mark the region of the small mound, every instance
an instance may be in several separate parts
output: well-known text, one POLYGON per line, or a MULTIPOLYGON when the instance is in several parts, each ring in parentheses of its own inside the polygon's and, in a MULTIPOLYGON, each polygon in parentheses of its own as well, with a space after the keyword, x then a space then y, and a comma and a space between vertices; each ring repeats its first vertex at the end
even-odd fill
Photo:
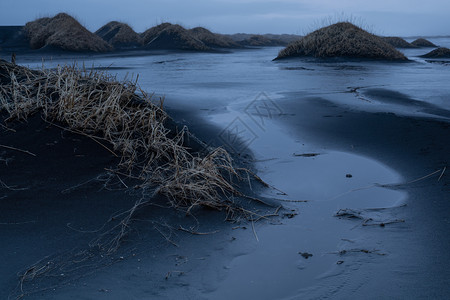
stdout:
POLYGON ((195 38, 199 40, 205 44, 207 46, 213 48, 235 48, 240 46, 230 38, 226 36, 219 34, 214 33, 202 27, 196 27, 187 31, 195 38))
POLYGON ((371 34, 356 26, 348 22, 342 22, 319 29, 313 32, 299 40, 291 44, 281 51, 276 59, 291 57, 314 57, 319 58, 342 57, 347 58, 370 59, 397 61, 406 61, 407 59, 404 55, 378 36, 371 34))
POLYGON ((252 36, 239 42, 240 45, 245 46, 261 47, 266 46, 285 46, 287 43, 279 39, 271 38, 268 37, 263 35, 252 35, 252 36))
POLYGON ((169 23, 166 22, 150 28, 148 29, 144 32, 141 35, 144 44, 148 44, 150 42, 155 38, 165 29, 171 26, 173 26, 173 24, 169 23))
POLYGON ((413 45, 417 47, 437 47, 436 45, 429 41, 425 39, 421 38, 420 38, 410 43, 413 45))
POLYGON ((103 26, 94 33, 96 34, 115 48, 133 48, 138 47, 142 45, 142 39, 128 24, 112 21, 103 26))
POLYGON ((179 25, 170 25, 163 30, 152 40, 146 45, 146 48, 151 49, 178 50, 183 50, 206 51, 212 49, 207 46, 201 41, 197 39, 190 34, 188 30, 179 25))
POLYGON ((413 45, 402 38, 398 37, 381 37, 382 39, 391 45, 396 48, 415 48, 417 47, 413 45))
POLYGON ((24 29, 30 41, 30 47, 33 49, 52 48, 70 51, 83 51, 104 52, 112 50, 112 47, 102 39, 89 31, 76 20, 72 17, 64 13, 61 13, 51 18, 41 18, 26 24, 24 29))
POLYGON ((421 56, 421 57, 428 58, 450 58, 450 48, 440 47, 426 54, 421 56))

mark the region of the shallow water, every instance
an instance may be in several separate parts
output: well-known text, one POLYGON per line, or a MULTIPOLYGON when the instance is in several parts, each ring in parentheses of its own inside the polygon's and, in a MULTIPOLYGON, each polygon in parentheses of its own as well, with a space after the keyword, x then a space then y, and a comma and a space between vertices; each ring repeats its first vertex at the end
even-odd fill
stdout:
MULTIPOLYGON (((260 92, 264 92, 271 98, 278 99, 283 93, 300 93, 305 96, 338 95, 358 87, 360 92, 370 88, 381 88, 404 93, 414 99, 449 109, 450 86, 448 84, 450 65, 442 63, 430 63, 418 56, 429 52, 433 48, 409 49, 400 49, 414 62, 406 63, 350 62, 319 62, 312 60, 286 60, 271 62, 281 48, 270 47, 261 49, 241 50, 226 54, 218 53, 172 53, 156 55, 148 55, 144 52, 130 53, 118 56, 110 54, 109 55, 69 57, 58 55, 44 58, 45 67, 53 67, 59 64, 72 64, 75 59, 80 67, 83 63, 87 67, 94 67, 109 70, 120 78, 139 74, 139 83, 144 89, 167 97, 167 105, 184 105, 196 108, 208 106, 216 107, 237 102, 246 103, 256 98, 260 92)), ((34 56, 19 57, 18 62, 37 68, 42 65, 42 60, 34 56)), ((361 101, 360 106, 366 109, 390 110, 377 102, 361 101)), ((450 47, 450 38, 429 39, 437 45, 450 47)), ((450 63, 449 59, 436 60, 450 63)), ((358 105, 355 101, 351 101, 352 105, 358 105)))
MULTIPOLYGON (((340 209, 397 208, 408 201, 403 191, 381 188, 378 184, 395 184, 405 180, 399 173, 376 159, 357 155, 350 151, 354 145, 348 145, 349 151, 325 148, 307 136, 307 129, 289 128, 282 125, 285 117, 297 117, 282 104, 286 101, 295 102, 328 100, 327 105, 338 104, 352 111, 384 112, 446 120, 450 120, 450 59, 432 63, 416 56, 427 53, 432 49, 413 49, 404 51, 413 62, 396 63, 296 60, 272 61, 280 48, 241 50, 226 54, 204 53, 170 53, 155 55, 139 53, 118 56, 106 55, 91 57, 80 56, 76 58, 79 64, 83 61, 85 65, 100 69, 106 68, 120 78, 139 75, 139 83, 144 90, 154 92, 156 97, 165 96, 164 105, 194 114, 194 119, 200 117, 218 126, 220 132, 213 143, 231 145, 238 154, 248 148, 253 152, 258 175, 275 188, 266 190, 263 196, 285 200, 309 200, 305 203, 280 202, 299 216, 292 218, 287 216, 280 224, 272 226, 255 225, 252 250, 235 257, 223 270, 226 274, 223 280, 205 293, 207 298, 224 299, 240 297, 261 299, 286 298, 306 295, 312 298, 331 295, 348 284, 350 290, 371 281, 369 271, 356 273, 367 264, 393 265, 398 272, 406 271, 390 259, 386 262, 376 255, 367 257, 352 255, 342 267, 336 263, 342 259, 335 254, 344 249, 389 249, 389 239, 403 233, 395 232, 390 237, 332 216, 340 209), (298 252, 313 253, 313 257, 305 260, 298 252)), ((73 62, 73 58, 56 56, 45 61, 46 68, 73 62)), ((19 57, 19 63, 39 68, 41 62, 35 57, 19 57)), ((450 47, 450 38, 429 40, 442 46, 450 47)), ((396 216, 389 210, 379 217, 388 221, 396 216)))

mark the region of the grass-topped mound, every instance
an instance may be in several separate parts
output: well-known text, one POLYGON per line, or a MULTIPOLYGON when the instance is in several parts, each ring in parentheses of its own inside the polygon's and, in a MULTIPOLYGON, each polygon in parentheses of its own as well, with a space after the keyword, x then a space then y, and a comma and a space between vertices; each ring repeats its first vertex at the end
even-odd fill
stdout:
POLYGON ((0 59, 0 125, 5 128, 9 128, 10 122, 39 117, 48 125, 90 138, 105 149, 105 155, 110 155, 117 163, 116 167, 105 169, 107 173, 114 176, 118 174, 135 186, 129 186, 121 181, 126 188, 135 191, 142 191, 142 195, 136 203, 131 203, 131 210, 119 214, 125 218, 114 228, 120 228, 117 236, 101 244, 112 252, 117 248, 138 208, 150 205, 157 194, 164 196, 171 206, 185 210, 188 214, 192 213, 194 208, 205 207, 225 211, 228 218, 235 216, 254 218, 261 216, 256 211, 252 211, 247 200, 260 201, 256 198, 246 195, 241 191, 251 178, 268 186, 246 169, 235 167, 232 159, 228 152, 221 148, 212 148, 205 145, 189 133, 186 127, 181 128, 175 124, 163 110, 161 103, 153 103, 150 96, 138 88, 135 82, 121 82, 106 74, 77 69, 76 67, 60 66, 53 70, 36 71, 12 64, 0 59))
POLYGON ((370 59, 397 61, 406 61, 407 59, 403 54, 381 38, 362 29, 348 22, 340 22, 317 30, 307 35, 296 42, 291 44, 279 52, 277 59, 292 57, 310 57, 321 58, 340 57, 347 58, 370 59))
POLYGON ((419 38, 419 39, 414 40, 411 44, 417 47, 427 47, 431 48, 434 47, 438 47, 435 44, 423 38, 419 38))
POLYGON ((215 48, 236 48, 240 46, 230 38, 226 36, 219 34, 214 33, 202 27, 196 27, 188 30, 191 35, 202 42, 208 47, 215 48))
POLYGON ((440 47, 426 54, 421 56, 421 57, 428 58, 450 58, 450 48, 440 47))
POLYGON ((51 126, 55 124, 71 131, 88 137, 103 145, 108 152, 120 159, 115 171, 140 181, 139 187, 165 195, 173 206, 191 209, 198 206, 205 206, 218 209, 233 209, 233 196, 244 196, 236 188, 232 178, 239 179, 240 171, 247 178, 244 169, 235 169, 229 154, 221 148, 214 149, 205 147, 194 152, 185 146, 184 138, 188 135, 186 129, 178 131, 169 124, 174 124, 160 106, 151 102, 151 96, 140 90, 141 96, 137 94, 138 87, 135 82, 121 82, 106 74, 80 70, 75 67, 59 66, 54 70, 35 71, 0 60, 0 114, 6 117, 5 122, 24 120, 33 115, 39 114, 51 126))
POLYGON ((210 47, 206 46, 203 42, 196 38, 186 29, 179 25, 170 25, 157 34, 157 36, 150 41, 145 47, 148 49, 155 49, 178 50, 206 51, 211 49, 210 47))
POLYGON ((128 24, 112 21, 103 26, 94 33, 96 34, 115 48, 133 48, 138 47, 142 45, 142 39, 139 34, 134 31, 128 24))
POLYGON ((88 30, 72 17, 64 13, 61 13, 51 18, 41 18, 26 24, 24 29, 30 41, 30 47, 33 49, 38 49, 47 48, 81 52, 87 51, 98 52, 104 52, 112 50, 112 47, 102 39, 88 30))
POLYGON ((382 39, 391 45, 396 48, 415 48, 418 46, 413 45, 402 38, 398 37, 382 37, 382 39))

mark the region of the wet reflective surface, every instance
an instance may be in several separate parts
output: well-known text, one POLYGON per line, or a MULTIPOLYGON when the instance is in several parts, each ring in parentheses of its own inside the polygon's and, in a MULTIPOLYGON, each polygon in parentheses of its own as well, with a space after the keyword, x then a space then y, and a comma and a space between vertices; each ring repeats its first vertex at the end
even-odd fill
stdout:
MULTIPOLYGON (((442 287, 435 295, 442 295, 446 290, 442 283, 449 279, 445 273, 432 279, 428 274, 436 274, 436 264, 448 262, 448 240, 436 239, 431 241, 426 237, 436 233, 441 237, 448 228, 431 206, 420 204, 428 201, 427 194, 437 203, 443 198, 435 179, 432 184, 426 181, 416 189, 395 186, 420 178, 419 174, 426 175, 439 166, 434 164, 428 169, 419 164, 416 170, 396 168, 402 155, 389 150, 395 141, 385 145, 381 136, 389 131, 356 134, 360 138, 347 138, 346 133, 363 123, 353 122, 356 116, 367 114, 367 126, 375 128, 380 121, 411 122, 411 131, 416 121, 406 117, 418 118, 424 124, 431 122, 444 126, 450 120, 450 61, 442 60, 430 62, 418 57, 432 49, 410 49, 403 51, 412 61, 407 63, 324 61, 300 59, 271 62, 280 48, 264 48, 223 54, 203 53, 173 53, 154 55, 137 53, 120 56, 110 55, 76 58, 95 69, 105 69, 121 78, 139 75, 139 82, 143 90, 155 92, 155 97, 165 96, 165 106, 187 114, 178 121, 194 124, 213 124, 220 129, 212 144, 232 145, 237 155, 250 149, 258 175, 273 187, 262 192, 264 197, 280 199, 287 212, 277 221, 252 224, 254 229, 238 236, 245 240, 228 246, 235 255, 219 271, 221 279, 201 278, 204 283, 203 296, 210 299, 287 299, 344 298, 349 295, 363 296, 370 292, 369 298, 434 295, 426 290, 442 287), (339 218, 334 215, 342 209, 348 209, 354 215, 339 218), (431 225, 417 217, 422 214, 437 221, 431 225), (428 287, 418 291, 417 282, 425 282, 428 287), (236 149, 236 139, 242 141, 236 149)), ((56 56, 44 63, 48 67, 71 62, 73 58, 56 56)), ((18 57, 20 63, 36 67, 41 63, 34 57, 18 57)), ((431 40, 437 44, 449 47, 450 39, 442 38, 431 40)), ((408 141, 404 141, 406 146, 400 151, 408 152, 408 141)), ((400 145, 404 136, 397 136, 400 145)))

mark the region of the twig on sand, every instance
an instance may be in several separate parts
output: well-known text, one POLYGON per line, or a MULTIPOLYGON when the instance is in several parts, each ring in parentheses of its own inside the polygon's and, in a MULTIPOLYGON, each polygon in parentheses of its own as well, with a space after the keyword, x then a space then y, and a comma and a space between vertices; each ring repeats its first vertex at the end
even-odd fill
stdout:
POLYGON ((15 132, 17 131, 4 125, 0 123, 0 126, 3 128, 8 131, 15 132))
POLYGON ((98 175, 97 177, 93 178, 81 183, 71 187, 65 189, 61 191, 62 194, 66 194, 69 193, 74 190, 82 186, 90 183, 94 181, 99 180, 99 179, 98 175))
MULTIPOLYGON (((405 183, 395 184, 377 184, 374 186, 383 187, 393 187, 406 185, 418 182, 428 178, 441 172, 442 172, 441 174, 442 176, 444 171, 445 171, 445 167, 444 170, 443 170, 440 169, 429 174, 419 178, 405 183)), ((438 180, 439 182, 439 179, 438 180)))
POLYGON ((174 242, 170 239, 170 235, 169 237, 162 232, 157 226, 154 226, 155 229, 164 237, 166 241, 170 243, 176 247, 179 248, 179 245, 174 242))
POLYGON ((253 219, 251 220, 252 230, 257 242, 259 242, 259 239, 256 232, 253 219))
POLYGON ((275 199, 278 201, 282 202, 297 203, 306 203, 310 201, 308 200, 298 200, 282 199, 275 199))
POLYGON ((270 217, 274 217, 279 216, 279 211, 282 207, 281 205, 277 207, 274 213, 265 215, 264 216, 260 216, 254 221, 257 222, 262 219, 266 219, 270 217))
POLYGON ((180 276, 184 274, 184 273, 185 272, 181 271, 175 270, 177 271, 170 271, 166 274, 165 279, 167 280, 171 277, 173 273, 177 273, 179 277, 180 276))
POLYGON ((11 150, 13 150, 28 154, 29 155, 36 157, 37 155, 29 151, 25 150, 10 146, 0 144, 0 147, 11 150))
POLYGON ((354 248, 356 249, 346 249, 335 252, 331 252, 328 254, 339 254, 340 256, 345 255, 349 253, 359 253, 374 254, 382 256, 384 256, 387 254, 380 252, 381 251, 376 249, 372 250, 364 249, 354 248))
POLYGON ((0 223, 0 225, 20 225, 27 224, 36 223, 36 221, 27 221, 25 222, 20 222, 4 223, 0 223))
POLYGON ((382 222, 378 222, 368 223, 374 220, 370 219, 366 219, 368 220, 364 220, 362 226, 377 226, 384 227, 385 225, 399 223, 403 223, 406 221, 403 219, 398 219, 382 222))
POLYGON ((133 175, 126 174, 122 172, 108 168, 104 168, 104 170, 115 174, 117 175, 121 175, 128 178, 137 180, 141 180, 142 181, 146 179, 142 177, 131 176, 133 175))
POLYGON ((29 189, 27 188, 18 188, 9 186, 1 180, 0 181, 0 187, 2 187, 9 190, 14 191, 21 191, 29 189))
POLYGON ((128 189, 128 187, 120 177, 117 173, 116 175, 119 180, 124 186, 124 187, 128 189))
POLYGON ((207 235, 214 234, 219 232, 219 230, 217 230, 210 232, 198 232, 191 229, 187 229, 183 227, 180 225, 178 229, 178 230, 182 231, 195 235, 207 235))
POLYGON ((440 181, 444 174, 446 170, 446 167, 444 167, 441 174, 438 179, 438 181, 440 181))
POLYGON ((89 138, 104 148, 109 152, 116 157, 120 157, 105 145, 98 141, 98 137, 96 137, 74 129, 70 129, 65 127, 60 126, 47 120, 43 118, 42 118, 45 122, 60 129, 64 130, 77 134, 88 137, 89 138))

